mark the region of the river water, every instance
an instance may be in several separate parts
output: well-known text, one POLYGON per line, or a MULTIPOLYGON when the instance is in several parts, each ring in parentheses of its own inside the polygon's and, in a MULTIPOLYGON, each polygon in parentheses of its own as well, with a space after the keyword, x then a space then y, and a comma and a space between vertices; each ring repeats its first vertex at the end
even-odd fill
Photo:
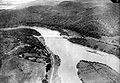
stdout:
POLYGON ((59 75, 61 78, 61 83, 82 83, 78 77, 77 72, 76 66, 79 61, 82 60, 93 61, 102 63, 106 64, 118 72, 120 72, 119 69, 120 71, 120 60, 116 57, 113 55, 98 51, 101 54, 99 55, 100 54, 91 53, 85 50, 93 50, 86 47, 76 44, 74 44, 70 42, 66 39, 63 38, 58 31, 54 31, 49 29, 38 27, 31 27, 29 28, 35 29, 40 32, 43 37, 44 37, 45 41, 46 44, 53 53, 58 55, 60 57, 61 61, 61 66, 60 66, 58 71, 59 75))

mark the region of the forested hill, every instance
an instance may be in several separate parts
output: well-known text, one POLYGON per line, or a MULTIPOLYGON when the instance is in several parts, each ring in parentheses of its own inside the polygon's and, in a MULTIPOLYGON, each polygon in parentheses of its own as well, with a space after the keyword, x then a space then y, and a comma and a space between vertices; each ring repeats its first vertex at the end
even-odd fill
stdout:
POLYGON ((107 3, 106 6, 107 8, 103 8, 99 6, 95 6, 92 4, 88 3, 84 3, 84 4, 78 1, 79 2, 69 1, 64 1, 58 4, 59 5, 51 6, 46 5, 32 6, 27 8, 14 10, 0 10, 0 28, 2 28, 13 27, 22 25, 31 26, 43 26, 48 28, 59 29, 69 29, 73 31, 75 31, 81 34, 82 35, 88 36, 92 36, 96 38, 100 38, 101 36, 102 35, 107 36, 111 36, 118 35, 118 31, 119 32, 117 25, 118 27, 119 17, 119 4, 117 4, 107 3), (110 32, 112 29, 112 33, 110 32), (104 9, 104 11, 102 10, 104 9))

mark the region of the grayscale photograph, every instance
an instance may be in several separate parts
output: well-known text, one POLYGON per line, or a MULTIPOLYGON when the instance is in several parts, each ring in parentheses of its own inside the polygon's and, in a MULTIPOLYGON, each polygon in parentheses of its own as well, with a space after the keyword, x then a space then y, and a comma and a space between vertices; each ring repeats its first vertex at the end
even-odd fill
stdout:
POLYGON ((0 0, 0 83, 120 83, 120 0, 0 0))

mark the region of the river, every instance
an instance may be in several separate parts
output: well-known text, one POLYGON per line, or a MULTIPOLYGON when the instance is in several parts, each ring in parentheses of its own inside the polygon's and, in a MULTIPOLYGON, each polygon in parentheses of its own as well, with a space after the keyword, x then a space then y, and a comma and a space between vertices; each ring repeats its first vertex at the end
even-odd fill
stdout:
POLYGON ((82 83, 78 77, 77 72, 76 66, 79 61, 82 60, 93 61, 102 63, 106 64, 118 72, 120 72, 119 70, 120 66, 120 60, 118 58, 111 54, 109 54, 102 52, 98 51, 99 54, 92 53, 85 50, 92 50, 92 49, 76 44, 74 44, 70 42, 66 39, 63 38, 58 31, 54 31, 49 29, 38 27, 31 27, 29 28, 35 29, 40 32, 43 37, 44 37, 45 41, 46 44, 53 53, 58 55, 60 57, 61 61, 61 66, 59 68, 58 73, 61 78, 61 83, 82 83))

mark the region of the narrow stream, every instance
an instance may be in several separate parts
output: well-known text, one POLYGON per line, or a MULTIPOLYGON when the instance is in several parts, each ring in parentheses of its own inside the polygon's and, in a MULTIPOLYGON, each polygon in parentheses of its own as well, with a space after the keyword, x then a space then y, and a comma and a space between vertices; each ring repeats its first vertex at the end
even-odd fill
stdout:
POLYGON ((120 60, 116 57, 113 55, 112 55, 102 52, 99 51, 99 52, 101 55, 93 53, 88 52, 85 50, 93 50, 86 47, 76 44, 74 44, 70 42, 66 39, 65 39, 62 37, 61 37, 59 32, 43 28, 37 27, 30 27, 35 29, 41 33, 45 40, 46 44, 53 53, 59 55, 59 56, 61 60, 61 66, 59 68, 59 72, 58 70, 59 75, 61 78, 61 83, 82 83, 78 77, 77 75, 77 71, 76 67, 77 63, 81 60, 94 61, 106 64, 118 72, 120 72, 119 70, 120 66, 120 60))

